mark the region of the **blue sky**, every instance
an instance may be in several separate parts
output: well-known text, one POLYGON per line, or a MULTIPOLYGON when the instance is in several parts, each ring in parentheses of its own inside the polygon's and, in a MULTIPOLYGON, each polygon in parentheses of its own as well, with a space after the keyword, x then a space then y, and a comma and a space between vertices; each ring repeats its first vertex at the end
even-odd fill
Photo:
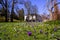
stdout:
POLYGON ((47 11, 46 9, 46 5, 47 1, 45 0, 29 0, 33 3, 32 4, 37 6, 38 8, 38 13, 41 14, 47 11))
MULTIPOLYGON (((43 14, 43 13, 49 14, 49 13, 46 7, 46 4, 47 4, 47 0, 30 0, 32 4, 32 5, 36 5, 38 7, 38 14, 43 14)), ((23 7, 25 14, 27 13, 27 11, 25 7, 23 4, 19 4, 18 2, 15 6, 17 6, 17 7, 15 7, 14 11, 17 13, 15 9, 22 9, 23 7), (17 8, 18 7, 18 8, 17 8)), ((9 4, 11 6, 11 2, 10 1, 12 0, 9 0, 10 4, 9 4)), ((60 4, 58 5, 60 9, 60 4)), ((11 11, 11 7, 9 9, 11 11)), ((60 0, 57 1, 60 2, 60 0)), ((19 0, 20 1, 20 0, 19 0)), ((1 7, 1 6, 0 6, 1 7)))
MULTIPOLYGON (((45 13, 48 14, 49 14, 49 10, 48 12, 46 5, 47 5, 47 0, 30 0, 33 5, 37 5, 38 9, 38 13, 41 14, 45 13)), ((58 6, 59 8, 57 9, 60 9, 60 3, 58 6)), ((60 2, 60 0, 57 0, 57 2, 60 2)))
MULTIPOLYGON (((36 5, 38 8, 38 14, 47 13, 48 14, 46 9, 46 5, 47 1, 45 0, 30 0, 32 4, 32 5, 36 5)), ((26 14, 26 10, 24 6, 20 5, 19 6, 19 7, 24 8, 26 14)))
MULTIPOLYGON (((32 5, 36 5, 38 8, 38 14, 43 14, 44 13, 49 14, 49 10, 48 12, 46 5, 47 5, 47 0, 30 0, 32 4, 32 5)), ((59 7, 60 10, 60 4, 58 5, 59 7)), ((59 2, 60 2, 60 0, 56 0, 59 2)), ((27 10, 24 8, 23 6, 24 10, 27 10)), ((26 11, 25 12, 26 14, 26 11)))

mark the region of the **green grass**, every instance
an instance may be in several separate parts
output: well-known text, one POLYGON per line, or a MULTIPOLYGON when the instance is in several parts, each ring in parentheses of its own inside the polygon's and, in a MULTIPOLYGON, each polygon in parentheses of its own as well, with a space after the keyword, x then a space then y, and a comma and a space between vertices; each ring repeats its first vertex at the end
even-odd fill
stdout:
POLYGON ((42 23, 36 22, 38 23, 34 22, 30 23, 24 22, 19 22, 21 23, 15 22, 11 23, 13 22, 1 22, 0 25, 0 39, 5 40, 56 40, 56 38, 60 38, 60 28, 59 30, 60 26, 59 24, 54 24, 56 25, 53 24, 51 25, 47 23, 48 24, 42 23), (32 35, 30 36, 28 36, 27 32, 30 31, 32 32, 32 35), (56 27, 58 29, 55 33, 53 29, 56 27), (40 33, 40 31, 41 30, 44 32, 40 33))
POLYGON ((53 25, 51 24, 56 25, 60 24, 60 20, 56 20, 54 21, 49 21, 44 23, 47 24, 53 25))

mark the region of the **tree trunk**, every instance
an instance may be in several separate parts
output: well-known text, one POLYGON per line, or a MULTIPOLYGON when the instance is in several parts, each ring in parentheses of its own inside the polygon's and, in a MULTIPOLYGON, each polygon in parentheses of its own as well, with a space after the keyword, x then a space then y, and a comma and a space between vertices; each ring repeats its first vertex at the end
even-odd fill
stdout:
POLYGON ((13 22, 13 11, 11 14, 11 22, 13 22))
POLYGON ((5 11, 6 15, 5 16, 5 22, 8 22, 8 14, 6 9, 5 11))
POLYGON ((5 22, 8 22, 8 16, 7 9, 8 11, 7 6, 7 0, 6 1, 5 8, 6 6, 5 12, 6 16, 5 14, 5 22))
POLYGON ((14 0, 13 1, 12 5, 11 16, 11 22, 13 22, 13 18, 14 8, 14 0))
POLYGON ((53 12, 50 10, 49 9, 50 15, 50 20, 53 20, 53 12))
MULTIPOLYGON (((58 20, 58 6, 57 5, 55 6, 54 7, 54 20, 58 20)), ((56 4, 57 0, 54 0, 54 5, 56 4)))

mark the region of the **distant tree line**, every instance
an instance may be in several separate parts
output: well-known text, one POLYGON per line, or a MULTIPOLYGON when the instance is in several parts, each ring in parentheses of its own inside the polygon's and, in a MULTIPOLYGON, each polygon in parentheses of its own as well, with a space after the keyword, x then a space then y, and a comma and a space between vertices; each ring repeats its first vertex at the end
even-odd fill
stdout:
MULTIPOLYGON (((8 16, 9 18, 9 14, 10 16, 10 20, 12 23, 14 18, 22 20, 24 17, 23 18, 24 14, 24 9, 18 11, 16 10, 19 15, 17 17, 16 14, 14 14, 15 12, 14 11, 15 7, 14 9, 16 3, 23 4, 27 10, 28 14, 29 14, 33 13, 31 14, 39 12, 37 10, 37 9, 36 5, 32 5, 30 1, 28 0, 27 1, 21 0, 13 0, 10 2, 9 3, 10 0, 0 0, 0 4, 2 5, 2 10, 1 8, 2 12, 2 15, 5 16, 5 21, 8 22, 9 20, 8 16), (11 7, 11 10, 10 8, 11 12, 11 14, 8 13, 10 12, 9 9, 9 7, 11 7), (10 5, 8 4, 12 3, 12 6, 8 6, 10 5), (33 9, 32 10, 32 8, 33 8, 33 9)), ((17 6, 16 5, 16 7, 17 7, 17 6)))

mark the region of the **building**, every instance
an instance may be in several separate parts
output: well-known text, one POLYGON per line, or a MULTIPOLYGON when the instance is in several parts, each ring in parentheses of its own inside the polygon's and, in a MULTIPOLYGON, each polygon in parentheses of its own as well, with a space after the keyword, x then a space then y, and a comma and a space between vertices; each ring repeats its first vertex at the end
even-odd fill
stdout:
POLYGON ((28 14, 30 15, 25 15, 24 17, 24 21, 31 22, 42 22, 42 19, 40 15, 36 14, 28 14))

